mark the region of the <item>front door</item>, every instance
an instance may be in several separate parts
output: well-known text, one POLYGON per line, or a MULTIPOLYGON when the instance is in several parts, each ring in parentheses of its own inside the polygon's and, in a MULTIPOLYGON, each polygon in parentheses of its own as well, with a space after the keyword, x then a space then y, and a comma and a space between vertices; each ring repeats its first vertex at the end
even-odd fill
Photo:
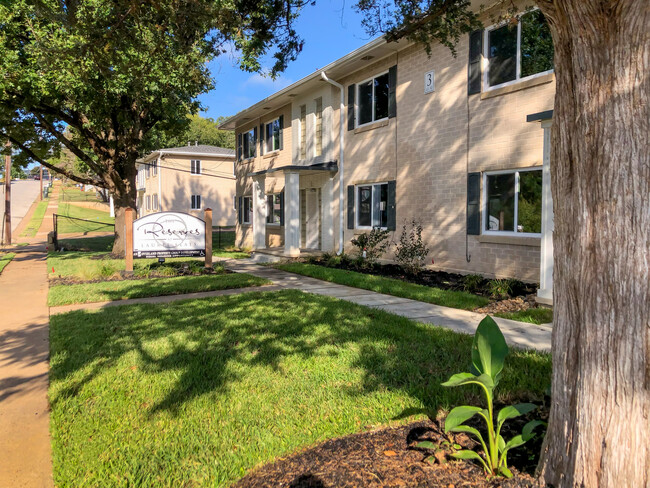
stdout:
POLYGON ((319 249, 319 226, 320 222, 319 207, 319 194, 318 189, 312 188, 305 191, 306 198, 305 233, 305 247, 308 249, 319 249))

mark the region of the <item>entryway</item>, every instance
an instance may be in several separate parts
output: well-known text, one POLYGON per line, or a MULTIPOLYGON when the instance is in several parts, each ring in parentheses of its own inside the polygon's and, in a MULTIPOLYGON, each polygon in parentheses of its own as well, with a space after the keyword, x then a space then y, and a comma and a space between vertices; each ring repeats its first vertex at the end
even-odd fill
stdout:
POLYGON ((320 234, 321 224, 320 218, 321 212, 321 192, 320 188, 308 188, 301 190, 301 247, 307 249, 321 249, 321 243, 320 234))

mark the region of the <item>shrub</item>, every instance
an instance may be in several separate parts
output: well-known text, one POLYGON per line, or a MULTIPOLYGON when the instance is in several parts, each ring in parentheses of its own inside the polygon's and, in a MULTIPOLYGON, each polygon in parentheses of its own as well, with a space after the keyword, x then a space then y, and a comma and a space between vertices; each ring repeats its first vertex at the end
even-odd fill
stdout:
POLYGON ((521 446, 534 436, 533 429, 545 423, 534 419, 523 426, 522 433, 513 437, 507 443, 501 434, 502 427, 505 421, 524 415, 536 409, 536 405, 529 403, 522 403, 502 408, 498 413, 496 427, 494 421, 494 409, 493 405, 494 391, 499 382, 508 348, 504 338, 498 326, 491 317, 486 316, 479 325, 476 331, 471 352, 472 373, 459 373, 452 376, 442 386, 453 387, 471 384, 479 385, 486 398, 486 409, 476 406, 459 406, 451 410, 445 420, 445 432, 453 432, 470 434, 477 438, 484 452, 478 453, 472 450, 461 450, 453 453, 452 457, 479 460, 488 476, 501 475, 511 478, 512 474, 507 465, 507 455, 509 450, 521 446), (487 439, 485 439, 479 430, 464 423, 478 414, 486 424, 487 439))
POLYGON ((464 291, 470 292, 474 293, 479 291, 481 287, 483 280, 483 276, 476 274, 470 274, 464 276, 462 280, 463 282, 463 287, 464 291))
POLYGON ((375 226, 370 232, 361 234, 350 242, 357 248, 358 257, 364 260, 368 264, 374 264, 386 251, 390 243, 387 240, 390 232, 375 226))
POLYGON ((489 281, 487 287, 491 297, 497 299, 503 299, 508 298, 510 293, 512 290, 512 284, 511 280, 507 279, 494 279, 489 281))
POLYGON ((417 220, 413 219, 410 224, 411 228, 408 231, 406 221, 403 225, 402 231, 399 242, 396 248, 395 256, 396 260, 406 272, 413 274, 418 274, 421 270, 429 250, 424 244, 422 240, 422 226, 417 220))

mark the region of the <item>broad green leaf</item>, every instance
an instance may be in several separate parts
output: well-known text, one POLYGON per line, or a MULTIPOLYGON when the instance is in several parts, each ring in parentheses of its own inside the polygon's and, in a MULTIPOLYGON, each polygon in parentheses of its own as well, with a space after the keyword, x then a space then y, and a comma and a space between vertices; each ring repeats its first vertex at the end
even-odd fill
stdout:
POLYGON ((499 470, 501 474, 507 478, 512 478, 513 476, 512 472, 505 466, 501 466, 499 470))
POLYGON ((459 373, 451 376, 449 380, 441 384, 443 386, 452 387, 465 385, 470 384, 481 384, 486 387, 490 391, 494 389, 494 383, 492 379, 489 375, 483 374, 479 376, 474 375, 470 373, 459 373))
POLYGON ((451 410, 447 417, 445 421, 445 432, 449 432, 450 430, 455 428, 463 423, 478 413, 482 412, 483 409, 479 407, 467 406, 459 406, 451 410))
POLYGON ((508 353, 508 347, 504 337, 495 321, 490 316, 486 316, 480 323, 475 334, 472 349, 472 368, 474 373, 478 375, 485 374, 489 375, 496 386, 501 372, 503 368, 505 358, 508 353))
POLYGON ((420 448, 431 449, 436 449, 438 446, 434 443, 430 441, 421 441, 416 444, 416 447, 420 448))
POLYGON ((480 461, 484 468, 486 473, 491 473, 492 471, 486 462, 479 454, 474 451, 468 450, 464 450, 452 453, 452 457, 459 459, 467 460, 470 459, 474 459, 480 461))
POLYGON ((523 415, 537 408, 537 406, 533 404, 529 403, 521 403, 515 405, 507 406, 500 410, 498 414, 497 421, 500 426, 505 420, 506 420, 518 417, 518 416, 523 415))
POLYGON ((482 440, 482 436, 478 430, 472 427, 464 425, 460 425, 449 430, 452 432, 459 432, 472 434, 476 436, 478 438, 482 440))
POLYGON ((523 439, 522 435, 517 435, 508 441, 504 449, 504 451, 506 451, 520 446, 524 444, 527 440, 523 439))
POLYGON ((498 452, 501 453, 505 448, 506 444, 502 436, 499 434, 497 437, 498 452))
POLYGON ((526 441, 527 441, 533 437, 533 430, 537 427, 541 425, 546 425, 546 423, 542 421, 538 420, 534 420, 529 422, 523 427, 522 432, 522 438, 526 441))

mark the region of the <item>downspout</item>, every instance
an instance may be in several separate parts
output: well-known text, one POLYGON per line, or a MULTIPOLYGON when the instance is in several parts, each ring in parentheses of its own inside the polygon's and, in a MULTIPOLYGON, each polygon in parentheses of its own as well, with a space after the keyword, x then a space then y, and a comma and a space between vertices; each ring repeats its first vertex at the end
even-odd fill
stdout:
POLYGON ((324 71, 321 72, 322 79, 336 87, 340 90, 340 140, 339 173, 339 207, 340 221, 339 225, 340 229, 339 246, 338 255, 343 254, 344 230, 344 214, 343 210, 344 206, 344 181, 343 177, 344 163, 344 136, 345 132, 344 125, 344 106, 345 102, 344 95, 344 88, 341 84, 329 79, 324 71))

